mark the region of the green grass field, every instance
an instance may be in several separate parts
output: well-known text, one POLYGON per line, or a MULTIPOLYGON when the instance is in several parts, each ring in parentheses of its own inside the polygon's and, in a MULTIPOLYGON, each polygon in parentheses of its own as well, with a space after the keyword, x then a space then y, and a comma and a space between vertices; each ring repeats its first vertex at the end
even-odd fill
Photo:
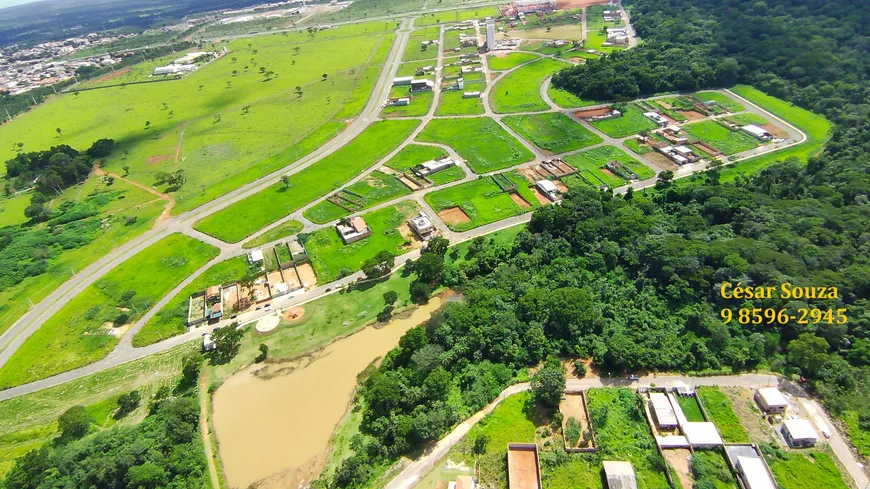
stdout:
POLYGON ((378 252, 386 250, 397 256, 411 249, 405 246, 407 239, 396 229, 420 211, 419 206, 413 202, 402 202, 393 206, 368 213, 362 216, 372 231, 372 235, 358 242, 345 245, 333 227, 323 228, 311 234, 305 245, 319 281, 324 283, 339 279, 341 269, 357 271, 367 259, 374 257, 378 252))
POLYGON ((542 469, 542 484, 549 489, 574 489, 578 488, 591 489, 604 489, 604 484, 602 477, 602 466, 600 458, 594 454, 571 454, 566 462, 553 466, 546 465, 542 469))
POLYGON ((632 462, 640 487, 648 489, 665 489, 670 487, 664 472, 656 467, 659 463, 664 467, 664 462, 655 450, 655 444, 639 405, 638 395, 628 389, 597 388, 586 391, 591 421, 596 433, 600 447, 599 454, 603 460, 623 460, 632 462))
POLYGON ((739 124, 746 125, 752 124, 757 125, 763 125, 768 124, 769 121, 764 117, 760 115, 753 113, 745 113, 741 114, 729 115, 726 119, 734 122, 739 124))
POLYGON ((405 106, 394 106, 386 107, 381 111, 381 116, 386 118, 393 117, 419 117, 428 114, 434 97, 433 92, 420 92, 411 94, 405 89, 402 94, 398 95, 400 97, 408 97, 411 99, 409 105, 405 106))
MULTIPOLYGON (((576 168, 594 187, 603 183, 612 188, 619 187, 629 182, 627 180, 604 168, 609 161, 618 161, 636 173, 640 181, 655 176, 653 171, 632 157, 627 153, 614 146, 602 146, 590 150, 567 156, 564 158, 567 163, 576 168)), ((566 185, 570 187, 584 184, 582 178, 571 176, 563 179, 566 185)))
MULTIPOLYGON (((41 275, 25 278, 22 282, 0 291, 0 334, 8 328, 29 309, 31 300, 35 305, 69 279, 73 272, 78 272, 107 254, 113 249, 129 241, 152 227, 153 221, 163 210, 165 202, 153 200, 155 196, 118 179, 110 188, 100 182, 94 175, 82 184, 69 188, 60 196, 54 199, 52 206, 56 208, 64 202, 87 201, 93 193, 95 199, 99 194, 111 191, 118 192, 113 199, 99 208, 99 214, 91 219, 98 219, 104 223, 102 229, 91 242, 81 247, 67 250, 57 249, 54 256, 49 260, 47 271, 41 275)), ((4 207, 11 217, 16 212, 8 207, 4 207)), ((31 195, 23 195, 29 205, 31 195)))
POLYGON ((555 88, 551 83, 548 89, 548 95, 554 104, 564 109, 584 107, 601 104, 603 102, 583 99, 567 91, 555 88))
MULTIPOLYGON (((436 212, 455 207, 460 207, 469 218, 469 222, 459 223, 446 223, 453 231, 464 231, 520 214, 532 211, 536 207, 540 205, 536 198, 524 196, 530 207, 521 207, 511 198, 509 194, 504 192, 495 184, 491 178, 482 178, 426 194, 425 199, 433 208, 436 212)), ((520 187, 519 183, 525 180, 518 176, 512 179, 520 187)), ((524 182, 524 187, 527 192, 528 182, 524 182)))
POLYGON ((185 278, 218 254, 217 248, 180 234, 173 234, 152 245, 121 264, 78 295, 45 323, 42 327, 26 340, 0 371, 0 388, 10 387, 73 369, 96 361, 106 356, 119 340, 113 333, 112 323, 127 324, 134 322, 162 297, 185 278), (132 298, 125 298, 129 291, 135 292, 132 298))
POLYGON ((509 70, 527 62, 540 58, 541 57, 531 53, 518 52, 516 53, 511 53, 505 56, 487 56, 486 59, 489 69, 493 71, 504 71, 509 70))
POLYGON ((699 387, 696 392, 708 415, 719 431, 722 438, 726 443, 746 443, 750 442, 749 436, 737 417, 730 401, 717 387, 699 387))
MULTIPOLYGON (((312 37, 303 32, 230 41, 227 55, 178 81, 108 88, 58 96, 0 128, 0 140, 24 143, 25 151, 41 150, 62 143, 85 151, 98 138, 112 138, 118 143, 116 152, 102 163, 106 170, 121 174, 124 166, 130 167, 130 178, 151 187, 158 172, 184 170, 188 181, 176 194, 176 213, 189 210, 280 168, 314 150, 343 129, 345 120, 357 114, 366 102, 393 42, 395 23, 368 23, 320 31, 312 37)), ((0 162, 12 157, 11 144, 0 147, 0 162)))
POLYGON ((655 123, 643 115, 643 111, 635 104, 629 104, 622 110, 623 116, 591 122, 591 125, 610 136, 616 138, 621 138, 659 127, 655 123))
POLYGON ((602 142, 601 138, 573 120, 563 113, 543 113, 545 114, 521 115, 505 117, 502 121, 521 136, 534 144, 541 149, 557 154, 575 150, 602 142))
POLYGON ((409 144, 403 148, 384 165, 394 170, 401 172, 405 172, 422 163, 428 161, 441 158, 447 156, 447 152, 439 147, 415 144, 409 144))
POLYGON ((479 6, 471 9, 429 13, 424 14, 415 21, 415 26, 426 26, 431 25, 456 23, 467 20, 482 19, 489 16, 495 17, 500 14, 495 6, 479 6))
POLYGON ((700 406, 694 396, 686 396, 678 395, 676 398, 680 407, 685 415, 689 422, 705 422, 700 406))
POLYGON ((751 149, 760 145, 759 141, 755 138, 741 131, 733 131, 714 121, 703 121, 683 126, 684 130, 692 137, 698 138, 719 150, 726 155, 730 155, 751 149))
POLYGON ((745 110, 745 107, 734 99, 723 93, 714 91, 701 91, 692 95, 703 102, 714 101, 718 103, 718 105, 730 112, 739 112, 745 110))
POLYGON ((31 202, 31 195, 27 193, 22 194, 0 200, 0 227, 22 224, 29 220, 24 214, 25 208, 29 206, 31 202))
POLYGON ((481 98, 464 98, 462 94, 466 91, 472 92, 475 91, 483 92, 486 88, 485 82, 474 82, 472 83, 465 83, 465 88, 461 91, 449 91, 440 93, 440 100, 437 108, 435 114, 439 116, 470 115, 481 115, 485 113, 485 109, 481 98))
POLYGON ((455 119, 432 119, 417 137, 418 141, 444 144, 451 147, 466 160, 470 169, 476 173, 485 173, 505 168, 529 161, 535 156, 491 118, 459 118, 455 119))
POLYGON ((285 222, 255 238, 244 243, 243 247, 248 249, 255 248, 276 240, 296 234, 303 229, 302 223, 294 220, 285 222))
POLYGON ((242 200, 196 223, 196 229, 228 242, 238 242, 254 232, 339 187, 365 169, 373 165, 404 141, 420 122, 415 120, 391 120, 373 123, 349 143, 316 163, 291 176, 289 188, 280 182, 263 191, 242 200))
POLYGON ((801 129, 807 136, 807 140, 798 145, 742 161, 736 165, 727 167, 723 169, 720 180, 724 182, 732 181, 739 175, 746 175, 754 173, 774 162, 781 161, 793 156, 804 162, 810 157, 820 152, 824 144, 830 136, 833 125, 822 116, 815 114, 792 104, 768 95, 752 87, 744 85, 739 85, 732 88, 733 92, 801 129))
POLYGON ((639 140, 635 138, 626 139, 623 144, 637 154, 641 155, 649 153, 652 149, 649 145, 645 144, 641 144, 639 140))
POLYGON ((234 282, 244 277, 248 269, 247 257, 241 256, 219 263, 211 267, 187 286, 154 316, 146 324, 133 339, 133 346, 138 348, 160 341, 187 331, 188 299, 194 293, 205 290, 209 286, 234 282))
POLYGON ((323 224, 376 205, 411 193, 411 191, 394 176, 383 173, 379 171, 375 171, 361 180, 349 186, 338 194, 354 201, 357 205, 346 209, 328 201, 323 201, 304 212, 306 218, 317 224, 323 224))
POLYGON ((511 72, 498 82, 492 89, 490 102, 493 109, 496 113, 507 113, 546 110, 550 106, 540 97, 540 86, 550 76, 558 70, 572 66, 568 63, 547 58, 523 66, 511 72))
POLYGON ((822 452, 800 453, 795 452, 791 453, 780 450, 775 450, 773 455, 769 455, 765 457, 781 489, 844 489, 848 488, 839 469, 830 455, 822 452))

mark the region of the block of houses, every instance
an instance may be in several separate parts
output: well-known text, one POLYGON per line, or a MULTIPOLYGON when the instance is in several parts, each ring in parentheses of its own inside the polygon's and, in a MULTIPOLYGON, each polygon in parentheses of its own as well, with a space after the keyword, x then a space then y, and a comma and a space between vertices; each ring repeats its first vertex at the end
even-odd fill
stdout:
POLYGON ((412 218, 408 222, 409 226, 422 240, 427 241, 437 234, 437 229, 432 222, 426 213, 422 212, 420 214, 412 218))
POLYGON ((649 403, 656 426, 660 429, 668 430, 675 429, 678 425, 677 418, 672 406, 664 393, 658 392, 651 392, 649 395, 649 403))
POLYGON ((809 420, 803 419, 788 419, 783 422, 781 431, 791 447, 810 447, 815 445, 818 440, 818 436, 811 424, 809 420))
POLYGON ((343 242, 347 244, 353 243, 369 237, 372 233, 371 229, 361 217, 354 217, 352 218, 345 218, 336 225, 336 229, 343 242))
POLYGON ((700 157, 690 148, 686 146, 680 145, 673 148, 674 152, 681 156, 685 158, 690 162, 697 161, 700 157))
POLYGON ((550 200, 554 202, 558 200, 558 190, 556 186, 552 181, 548 180, 538 180, 536 183, 536 188, 550 200))
POLYGON ((410 84, 410 91, 413 92, 429 91, 433 90, 434 86, 434 82, 430 80, 426 79, 413 79, 410 84))
POLYGON ((637 479, 631 463, 627 461, 603 461, 603 468, 608 487, 608 489, 638 489, 637 479))
POLYGON ((661 127, 666 127, 669 123, 668 119, 656 112, 646 112, 642 114, 650 119, 661 127))
POLYGON ((772 481, 764 462, 760 457, 755 457, 737 456, 737 469, 746 489, 776 489, 776 485, 772 481))
POLYGON ((689 159, 687 157, 683 156, 676 151, 673 146, 655 146, 655 150, 661 153, 670 159, 674 162, 679 165, 683 165, 689 163, 689 159))
POLYGON ((788 402, 780 391, 775 387, 769 387, 767 388, 762 388, 757 390, 754 396, 756 402, 763 412, 770 414, 780 414, 784 412, 788 406, 788 402))
POLYGON ((768 132, 760 127, 753 125, 747 125, 740 127, 742 131, 762 141, 769 141, 773 139, 773 136, 768 132))

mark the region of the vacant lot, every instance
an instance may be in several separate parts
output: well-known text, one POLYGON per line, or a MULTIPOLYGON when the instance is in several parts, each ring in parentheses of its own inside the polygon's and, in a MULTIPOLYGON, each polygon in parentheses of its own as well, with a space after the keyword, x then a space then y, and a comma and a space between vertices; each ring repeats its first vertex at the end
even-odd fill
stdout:
POLYGON ((468 115, 482 115, 485 111, 481 97, 473 97, 467 98, 463 96, 464 92, 472 92, 477 91, 482 93, 486 88, 486 84, 482 81, 477 82, 466 82, 463 90, 442 91, 440 95, 440 100, 435 114, 439 116, 468 115))
MULTIPOLYGON (((446 209, 459 208, 468 216, 468 222, 447 223, 450 228, 455 231, 463 231, 530 211, 540 205, 536 199, 528 198, 527 202, 531 207, 522 207, 496 184, 491 178, 482 178, 427 194, 425 198, 435 211, 440 213, 446 209)), ((523 187, 528 191, 528 181, 518 175, 511 174, 511 180, 515 182, 518 188, 523 187)))
POLYGON ((419 141, 444 144, 451 147, 466 160, 470 169, 476 173, 484 173, 505 168, 529 161, 535 156, 519 143, 516 139, 490 118, 458 118, 456 119, 435 119, 429 122, 418 137, 419 141))
POLYGON ((31 195, 26 193, 0 200, 0 227, 21 224, 29 220, 24 214, 24 209, 31 204, 31 195))
POLYGON ((482 6, 464 10, 447 11, 424 14, 415 21, 415 26, 423 26, 439 24, 447 24, 456 23, 467 20, 482 19, 486 17, 495 17, 499 15, 497 8, 493 6, 482 6))
POLYGON ((542 149, 557 154, 575 150, 602 142, 601 138, 573 120, 563 113, 543 113, 545 114, 522 115, 505 117, 502 121, 523 137, 542 149))
POLYGON ((498 113, 505 113, 546 110, 550 106, 541 98, 540 91, 541 84, 556 71, 571 66, 569 63, 547 58, 523 66, 511 72, 498 82, 493 88, 490 101, 494 111, 498 113))
POLYGON ((340 205, 326 200, 305 211, 304 216, 316 224, 324 224, 348 215, 411 193, 411 191, 394 176, 379 171, 375 171, 334 195, 340 205))
POLYGON ((715 387, 699 387, 697 390, 698 395, 710 419, 716 426, 719 431, 721 436, 726 443, 746 443, 750 441, 749 437, 733 410, 731 402, 725 394, 715 387))
POLYGON ((759 141, 755 138, 741 131, 733 131, 713 121, 704 121, 683 126, 685 130, 690 136, 697 138, 721 151, 724 155, 730 155, 751 149, 759 146, 759 141))
POLYGON ((831 456, 826 453, 818 452, 805 453, 801 452, 787 452, 773 448, 773 452, 765 457, 778 483, 782 489, 845 489, 849 486, 843 481, 843 477, 831 456))
POLYGON ((489 69, 495 71, 506 71, 528 62, 539 58, 540 56, 530 53, 517 52, 504 55, 492 55, 487 57, 486 59, 489 69))
POLYGON ((372 236, 357 242, 345 246, 334 227, 325 228, 312 233, 305 244, 319 280, 323 282, 330 282, 347 273, 351 273, 360 269, 363 263, 381 251, 388 251, 397 256, 411 249, 406 244, 408 238, 402 234, 398 228, 404 225, 408 219, 421 211, 415 202, 403 202, 396 205, 368 213, 362 216, 372 231, 372 236))
POLYGON ((696 450, 691 457, 691 461, 692 477, 695 483, 694 487, 707 487, 719 489, 738 489, 738 484, 731 470, 723 452, 719 450, 696 450))
POLYGON ((447 156, 447 152, 439 147, 415 144, 409 144, 401 149, 398 153, 385 163, 385 166, 394 170, 401 172, 407 172, 412 168, 424 162, 441 158, 447 156))
POLYGON ((556 465, 543 465, 542 470, 542 480, 543 486, 549 489, 601 489, 605 487, 602 480, 602 467, 600 457, 596 454, 572 454, 556 465))
POLYGON ((396 98, 409 97, 410 101, 409 105, 403 106, 392 106, 386 107, 381 111, 381 116, 386 118, 393 117, 419 117, 428 114, 434 97, 434 93, 430 91, 424 92, 411 93, 406 87, 395 87, 398 88, 404 88, 404 90, 396 90, 394 87, 391 97, 396 98))
POLYGON ((0 371, 0 388, 17 385, 89 364, 106 356, 126 330, 126 326, 138 319, 152 305, 190 274, 218 254, 217 248, 180 234, 173 234, 156 243, 120 265, 77 296, 50 319, 20 347, 0 371))
POLYGON ((302 230, 303 226, 300 222, 293 220, 283 223, 253 239, 245 242, 243 246, 248 249, 257 247, 276 240, 296 234, 302 230))
POLYGON ((632 135, 658 127, 655 123, 643 115, 643 111, 635 104, 628 104, 622 111, 623 116, 592 122, 591 124, 595 127, 611 137, 620 138, 632 135))
POLYGON ((600 455, 603 460, 623 460, 632 462, 640 486, 649 489, 668 488, 669 484, 663 471, 664 461, 655 449, 655 444, 643 414, 638 408, 639 402, 635 393, 627 389, 598 388, 587 391, 588 406, 592 423, 600 446, 600 455))
POLYGON ((739 112, 745 110, 744 106, 729 96, 720 92, 710 91, 704 91, 693 94, 695 97, 703 102, 714 101, 721 107, 730 112, 739 112))
POLYGON ((280 182, 263 191, 242 200, 200 221, 195 225, 196 229, 228 242, 238 242, 254 232, 339 187, 368 167, 373 165, 405 140, 420 122, 415 120, 387 120, 373 123, 349 143, 325 158, 297 173, 290 176, 289 185, 280 182))
POLYGON ((548 89, 548 95, 553 103, 562 108, 575 108, 601 104, 603 102, 583 99, 567 91, 555 88, 551 83, 548 89))
MULTIPOLYGON (((577 169, 589 181, 596 186, 602 183, 614 188, 625 184, 628 180, 607 169, 606 164, 611 161, 617 161, 637 174, 639 179, 643 180, 655 176, 654 172, 622 150, 614 146, 603 146, 564 157, 566 162, 577 169)), ((569 185, 575 179, 569 178, 564 181, 569 185)))

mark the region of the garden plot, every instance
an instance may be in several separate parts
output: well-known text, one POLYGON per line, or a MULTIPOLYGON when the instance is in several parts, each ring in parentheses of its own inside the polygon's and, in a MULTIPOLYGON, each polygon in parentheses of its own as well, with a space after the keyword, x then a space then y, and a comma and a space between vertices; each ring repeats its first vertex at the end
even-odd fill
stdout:
POLYGON ((735 131, 728 128, 714 121, 703 121, 683 126, 684 130, 690 135, 690 138, 697 138, 707 145, 711 146, 726 155, 731 155, 752 149, 758 147, 760 143, 757 139, 739 130, 735 131))
POLYGON ((484 173, 509 167, 532 160, 534 155, 523 146, 512 136, 493 120, 489 118, 459 118, 455 119, 432 119, 417 137, 419 141, 434 143, 439 143, 452 147, 467 163, 470 169, 476 173, 484 173))
POLYGON ((654 172, 625 152, 614 146, 603 146, 597 148, 566 156, 565 161, 578 170, 578 174, 565 178, 564 181, 569 188, 573 185, 590 184, 594 186, 606 185, 612 189, 628 183, 630 175, 628 171, 634 172, 638 180, 644 180, 656 176, 654 172), (607 168, 607 163, 616 161, 620 164, 614 169, 607 168))
POLYGON ((534 144, 541 149, 553 154, 576 150, 602 142, 601 138, 573 120, 563 113, 555 112, 551 113, 512 116, 504 117, 503 122, 520 135, 534 144))
POLYGON ((490 101, 495 112, 502 113, 541 111, 551 108, 541 97, 540 89, 545 80, 558 70, 571 66, 569 63, 557 60, 546 58, 522 66, 511 72, 499 81, 493 88, 490 101))
POLYGON ((323 224, 366 209, 375 205, 406 195, 410 194, 410 190, 395 176, 379 171, 375 171, 359 181, 332 195, 323 201, 303 213, 306 218, 317 224, 323 224))
POLYGON ((609 136, 616 138, 621 138, 636 134, 656 128, 658 125, 644 115, 642 110, 635 104, 628 104, 621 110, 622 116, 591 122, 591 125, 598 129, 609 136))
POLYGON ((367 213, 361 216, 372 231, 372 235, 358 242, 345 245, 333 226, 314 231, 305 243, 311 263, 321 282, 329 282, 359 270, 364 262, 373 257, 380 251, 388 251, 398 256, 420 245, 409 231, 403 233, 399 228, 407 228, 406 221, 421 211, 415 202, 402 202, 395 205, 367 213))

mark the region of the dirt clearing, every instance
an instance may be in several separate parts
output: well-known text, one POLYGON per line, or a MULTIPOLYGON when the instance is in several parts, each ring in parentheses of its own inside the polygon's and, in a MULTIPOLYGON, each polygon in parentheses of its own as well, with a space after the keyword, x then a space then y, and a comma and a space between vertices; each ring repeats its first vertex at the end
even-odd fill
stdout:
POLYGON ((286 310, 282 315, 284 320, 292 323, 300 320, 304 315, 304 308, 298 306, 296 307, 292 307, 286 310))
POLYGON ((658 167, 664 170, 676 171, 679 167, 668 158, 660 153, 652 151, 642 156, 658 167))
POLYGON ((149 156, 146 160, 146 164, 157 164, 162 163, 166 161, 175 156, 173 153, 168 155, 155 155, 149 156))
MULTIPOLYGON (((589 429, 589 423, 584 406, 583 398, 582 394, 565 394, 564 399, 560 402, 559 409, 563 416, 563 421, 562 425, 563 433, 565 435, 569 419, 574 419, 579 423, 581 436, 577 443, 576 447, 585 448, 592 446, 592 439, 584 443, 582 435, 589 429)), ((566 438, 566 445, 569 443, 566 438)))
POLYGON ((780 138, 784 139, 788 137, 788 133, 784 130, 772 124, 765 124, 760 127, 772 135, 776 138, 780 138))
POLYGON ((593 117, 597 117, 609 114, 613 110, 609 107, 602 107, 602 108, 582 110, 577 111, 573 114, 578 118, 583 119, 588 119, 593 117))
POLYGON ((507 457, 508 461, 509 481, 509 488, 514 489, 540 488, 537 477, 537 458, 534 449, 518 449, 509 447, 507 457))
POLYGON ((524 208, 530 208, 531 206, 529 203, 518 194, 514 192, 513 192, 509 194, 511 198, 519 207, 524 208))
POLYGON ((306 288, 310 288, 316 285, 317 281, 316 275, 312 267, 309 263, 305 263, 296 266, 296 269, 303 286, 306 288))
POLYGON ((682 487, 687 488, 694 487, 694 481, 690 467, 690 453, 688 449, 669 449, 663 451, 664 457, 674 468, 678 475, 678 477, 682 487))
POLYGON ((97 78, 95 81, 98 82, 108 81, 116 78, 121 76, 125 74, 131 70, 131 68, 123 68, 125 69, 118 70, 107 74, 97 78))
POLYGON ((406 250, 416 249, 422 247, 422 242, 414 232, 410 228, 406 222, 397 228, 401 236, 411 243, 403 248, 406 250))
POLYGON ((470 222, 469 216, 459 207, 454 207, 445 209, 438 213, 439 217, 447 224, 459 224, 463 223, 470 222))
POLYGON ((530 189, 540 203, 540 204, 545 205, 550 203, 550 200, 545 196, 535 187, 534 187, 530 189))
POLYGON ((705 116, 699 112, 691 110, 683 110, 678 112, 685 117, 690 121, 695 121, 704 119, 707 116, 705 116))

